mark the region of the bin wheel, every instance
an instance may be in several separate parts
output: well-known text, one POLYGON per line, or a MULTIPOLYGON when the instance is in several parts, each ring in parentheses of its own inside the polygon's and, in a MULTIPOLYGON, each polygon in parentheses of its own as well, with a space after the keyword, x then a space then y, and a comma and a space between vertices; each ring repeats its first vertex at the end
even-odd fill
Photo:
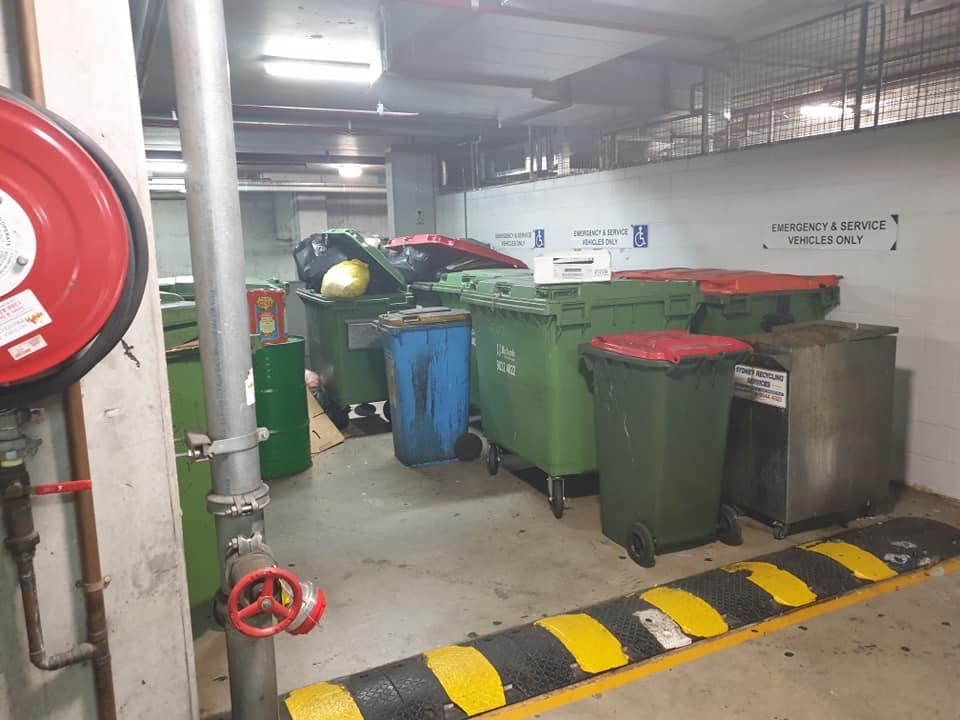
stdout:
POLYGON ((787 534, 787 527, 785 523, 779 522, 774 522, 772 528, 773 526, 773 534, 774 538, 778 540, 782 540, 786 538, 787 534))
POLYGON ((720 508, 717 531, 718 540, 728 545, 743 545, 742 531, 740 526, 736 509, 729 505, 723 504, 720 508))
POLYGON ((497 474, 499 470, 502 456, 502 452, 499 446, 491 442, 488 446, 486 456, 486 466, 489 474, 493 476, 497 474))
POLYGON ((548 498, 551 509, 555 518, 560 519, 563 517, 565 508, 565 480, 561 477, 548 477, 548 498))
POLYGON ((361 403, 354 408, 354 410, 359 417, 364 418, 370 417, 376 414, 376 407, 371 403, 361 403))
POLYGON ((389 401, 385 401, 383 405, 382 412, 384 417, 387 422, 391 422, 391 406, 389 401))
POLYGON ((631 559, 642 567, 651 568, 655 566, 655 543, 652 535, 649 529, 643 523, 637 523, 630 528, 627 539, 626 547, 628 554, 631 559))
POLYGON ((483 443, 479 436, 469 432, 459 436, 455 442, 454 451, 456 457, 461 461, 467 462, 476 460, 483 454, 483 443))

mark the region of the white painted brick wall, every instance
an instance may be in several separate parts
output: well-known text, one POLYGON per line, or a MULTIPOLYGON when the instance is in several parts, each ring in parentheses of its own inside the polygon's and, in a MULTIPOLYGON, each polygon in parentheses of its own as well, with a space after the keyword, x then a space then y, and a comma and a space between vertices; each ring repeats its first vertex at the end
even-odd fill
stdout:
MULTIPOLYGON (((495 233, 544 228, 549 251, 572 247, 572 229, 645 223, 650 225, 650 247, 642 250, 614 250, 614 267, 710 266, 801 273, 838 273, 844 275, 841 306, 832 318, 896 325, 901 329, 898 356, 898 436, 895 442, 895 473, 903 474, 908 484, 960 499, 960 243, 960 121, 951 118, 709 157, 483 190, 467 194, 469 236, 493 244, 495 233), (763 236, 770 220, 885 215, 900 213, 898 251, 762 250, 763 236)), ((438 196, 438 233, 464 235, 463 194, 438 196)), ((528 261, 536 251, 529 249, 514 253, 528 261)))

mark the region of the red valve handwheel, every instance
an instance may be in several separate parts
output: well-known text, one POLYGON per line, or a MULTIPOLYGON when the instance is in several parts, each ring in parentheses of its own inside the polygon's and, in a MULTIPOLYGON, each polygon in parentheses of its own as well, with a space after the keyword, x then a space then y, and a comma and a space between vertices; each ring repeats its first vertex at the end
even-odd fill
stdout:
POLYGON ((274 636, 287 629, 294 620, 301 608, 303 596, 301 583, 293 574, 284 569, 276 567, 268 567, 255 570, 244 576, 232 589, 228 599, 228 615, 232 624, 240 633, 252 638, 265 638, 274 636), (292 598, 290 605, 285 607, 275 595, 277 580, 283 580, 289 587, 292 598), (263 586, 256 599, 243 608, 239 607, 241 599, 257 583, 262 581, 263 586), (246 622, 261 615, 266 615, 278 618, 278 622, 265 627, 259 627, 246 622))

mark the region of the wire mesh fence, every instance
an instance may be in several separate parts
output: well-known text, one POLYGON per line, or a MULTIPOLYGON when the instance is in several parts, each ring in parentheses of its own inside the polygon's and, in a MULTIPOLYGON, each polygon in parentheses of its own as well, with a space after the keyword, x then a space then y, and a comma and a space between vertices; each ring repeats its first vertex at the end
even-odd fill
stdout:
MULTIPOLYGON (((549 157, 541 161, 539 149, 513 165, 513 171, 492 176, 486 171, 457 173, 473 179, 473 187, 651 163, 746 148, 960 113, 960 2, 953 0, 904 0, 895 4, 863 3, 728 48, 703 59, 703 81, 691 88, 689 112, 608 133, 587 148, 551 145, 549 157)), ((522 143, 515 148, 522 158, 525 149, 522 143)), ((472 156, 474 160, 484 155, 481 147, 472 156)))
POLYGON ((706 59, 700 104, 688 116, 618 131, 606 142, 608 166, 621 166, 689 157, 696 154, 727 151, 938 116, 960 113, 960 3, 937 0, 914 0, 901 5, 861 4, 730 48, 706 59))

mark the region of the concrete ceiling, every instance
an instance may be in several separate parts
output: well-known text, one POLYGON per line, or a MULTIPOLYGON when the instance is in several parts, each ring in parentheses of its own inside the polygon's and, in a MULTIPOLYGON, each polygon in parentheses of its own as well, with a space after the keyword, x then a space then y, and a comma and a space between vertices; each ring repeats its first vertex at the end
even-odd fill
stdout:
MULTIPOLYGON (((471 0, 225 0, 225 6, 234 104, 269 108, 238 108, 237 116, 250 122, 242 134, 291 132, 292 143, 308 150, 344 155, 375 153, 396 142, 437 142, 523 128, 526 124, 603 127, 646 119, 671 110, 672 94, 682 98, 695 74, 668 67, 685 65, 694 71, 696 61, 734 39, 780 27, 837 8, 836 0, 563 0, 480 0, 473 10, 471 0), (373 85, 284 79, 266 74, 263 57, 382 61, 385 73, 373 85), (380 103, 384 110, 418 113, 418 118, 313 114, 276 109, 289 106, 374 111, 380 103), (273 125, 259 128, 253 123, 268 117, 273 125)), ((161 0, 130 0, 138 55, 142 63, 142 102, 147 118, 167 117, 176 105, 168 30, 161 0)))

